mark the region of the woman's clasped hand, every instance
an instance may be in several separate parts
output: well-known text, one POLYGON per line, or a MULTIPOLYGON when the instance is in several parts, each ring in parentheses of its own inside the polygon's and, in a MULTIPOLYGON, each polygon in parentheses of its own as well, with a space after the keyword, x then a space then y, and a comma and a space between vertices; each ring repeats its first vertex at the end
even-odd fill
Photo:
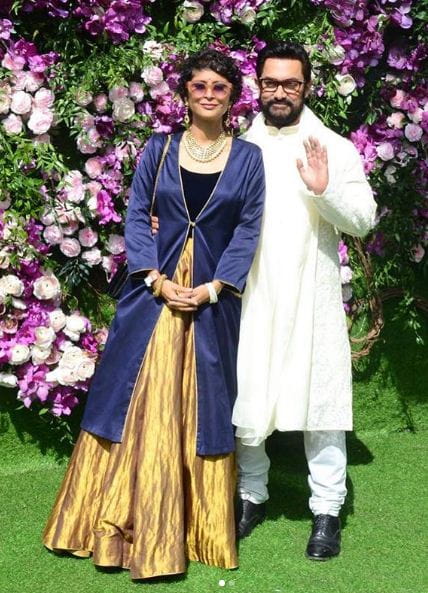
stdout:
MULTIPOLYGON (((182 286, 170 280, 165 280, 162 285, 160 295, 160 297, 164 299, 166 304, 170 309, 187 312, 196 311, 198 307, 210 301, 210 296, 209 291, 205 284, 192 288, 182 286)), ((220 283, 214 283, 217 293, 221 290, 220 283)), ((160 281, 158 279, 154 284, 154 289, 156 289, 156 283, 160 281)))

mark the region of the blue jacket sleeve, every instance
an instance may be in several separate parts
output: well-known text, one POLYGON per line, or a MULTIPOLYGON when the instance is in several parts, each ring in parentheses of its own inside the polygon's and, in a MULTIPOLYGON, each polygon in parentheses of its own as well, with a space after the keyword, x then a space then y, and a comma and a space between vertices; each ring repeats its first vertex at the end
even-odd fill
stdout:
POLYGON ((244 202, 241 211, 239 221, 234 231, 231 241, 223 253, 217 266, 214 278, 234 288, 241 293, 244 289, 247 276, 253 260, 257 246, 260 233, 264 202, 265 194, 265 180, 264 169, 261 151, 257 148, 252 152, 250 164, 247 170, 246 189, 244 202))
POLYGON ((129 273, 134 274, 141 271, 147 271, 158 268, 158 254, 151 228, 150 212, 157 169, 165 140, 164 136, 155 134, 148 141, 133 178, 125 225, 125 242, 129 273))

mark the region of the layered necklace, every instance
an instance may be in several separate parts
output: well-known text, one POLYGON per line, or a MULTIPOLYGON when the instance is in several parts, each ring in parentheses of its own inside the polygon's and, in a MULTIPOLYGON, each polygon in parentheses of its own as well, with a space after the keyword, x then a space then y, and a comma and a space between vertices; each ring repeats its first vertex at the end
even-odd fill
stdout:
POLYGON ((191 130, 186 130, 184 134, 183 141, 186 152, 194 161, 206 163, 211 161, 218 157, 221 154, 225 147, 227 142, 227 136, 225 132, 221 132, 217 139, 211 144, 207 146, 201 146, 196 140, 190 131, 191 130))

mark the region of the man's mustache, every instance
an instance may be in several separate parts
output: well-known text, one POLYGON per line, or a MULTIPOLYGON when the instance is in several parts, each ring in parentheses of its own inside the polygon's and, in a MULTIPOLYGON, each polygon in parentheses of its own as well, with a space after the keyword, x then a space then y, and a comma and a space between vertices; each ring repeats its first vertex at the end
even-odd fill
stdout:
POLYGON ((293 107, 294 106, 292 102, 287 99, 279 100, 274 100, 274 99, 267 102, 267 107, 269 107, 273 105, 285 105, 291 107, 293 107))

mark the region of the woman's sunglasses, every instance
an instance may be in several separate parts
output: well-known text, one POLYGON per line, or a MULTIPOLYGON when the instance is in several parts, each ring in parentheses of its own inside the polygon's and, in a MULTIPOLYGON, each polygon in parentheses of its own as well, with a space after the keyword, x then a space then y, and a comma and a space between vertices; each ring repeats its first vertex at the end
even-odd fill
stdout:
POLYGON ((187 87, 190 92, 194 97, 201 98, 207 94, 208 89, 211 89, 212 95, 218 99, 222 99, 226 97, 229 93, 231 89, 231 85, 224 83, 218 82, 211 84, 213 85, 200 81, 191 81, 187 83, 187 87))

